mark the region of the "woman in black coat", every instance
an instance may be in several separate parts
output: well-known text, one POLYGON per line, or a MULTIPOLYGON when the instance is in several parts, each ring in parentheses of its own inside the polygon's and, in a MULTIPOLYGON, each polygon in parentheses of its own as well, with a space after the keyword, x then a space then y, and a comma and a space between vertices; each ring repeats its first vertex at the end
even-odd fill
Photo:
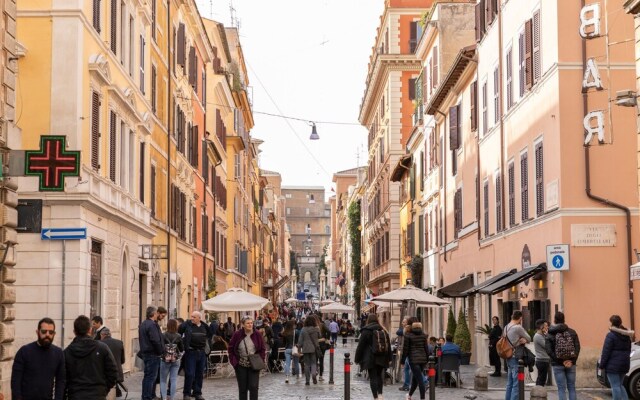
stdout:
POLYGON ((423 371, 428 361, 427 349, 428 341, 427 335, 423 331, 421 322, 414 322, 411 326, 411 330, 405 333, 402 355, 401 364, 404 364, 405 359, 409 358, 409 364, 412 374, 411 388, 408 395, 408 399, 414 393, 417 387, 419 387, 420 395, 420 399, 425 399, 426 392, 426 388, 423 377, 423 371))
POLYGON ((600 359, 600 367, 605 370, 607 378, 611 386, 613 400, 628 400, 628 395, 622 383, 625 375, 630 370, 630 359, 631 341, 635 331, 630 331, 623 327, 621 317, 617 315, 610 316, 611 325, 610 330, 605 339, 602 352, 600 359))
POLYGON ((502 329, 499 324, 499 319, 496 315, 492 319, 493 326, 490 332, 489 337, 489 353, 490 365, 494 366, 495 370, 491 376, 501 376, 501 360, 497 352, 496 345, 502 335, 502 329))
POLYGON ((361 330, 354 361, 361 366, 361 369, 366 369, 368 372, 372 394, 374 399, 382 398, 384 379, 384 372, 389 366, 392 356, 389 335, 380 325, 376 314, 369 314, 367 318, 366 324, 361 330), (382 331, 385 336, 387 347, 387 351, 383 354, 376 354, 374 348, 374 332, 382 331))

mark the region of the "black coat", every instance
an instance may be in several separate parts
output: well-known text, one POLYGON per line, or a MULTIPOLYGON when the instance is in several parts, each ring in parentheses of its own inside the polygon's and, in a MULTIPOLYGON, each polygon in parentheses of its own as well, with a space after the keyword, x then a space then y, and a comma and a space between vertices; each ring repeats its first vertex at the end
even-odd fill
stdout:
POLYGON ((609 372, 620 374, 626 374, 630 368, 630 361, 631 339, 633 335, 633 331, 629 331, 612 327, 606 337, 604 343, 602 353, 600 359, 600 367, 609 372))
POLYGON ((402 355, 402 365, 408 356, 410 364, 417 365, 424 365, 428 363, 427 347, 428 339, 424 332, 420 329, 412 329, 405 333, 402 355))
POLYGON ((118 371, 118 382, 124 382, 124 377, 122 367, 125 361, 125 355, 124 346, 122 341, 111 337, 106 337, 101 341, 108 346, 114 358, 115 363, 118 371))
POLYGON ((491 330, 489 336, 489 345, 491 346, 495 346, 499 340, 502 335, 502 328, 498 325, 494 325, 491 330))
MULTIPOLYGON (((355 355, 354 362, 360 365, 362 369, 371 369, 378 365, 388 369, 392 357, 390 341, 389 342, 389 348, 387 354, 374 354, 373 347, 373 339, 374 331, 383 330, 383 328, 377 323, 372 323, 362 327, 355 355)), ((384 333, 388 336, 387 332, 384 333)))
POLYGON ((115 386, 118 377, 118 373, 114 358, 106 344, 101 341, 94 340, 89 336, 83 337, 76 337, 72 342, 64 351, 66 371, 66 379, 68 400, 104 399, 111 388, 115 386))

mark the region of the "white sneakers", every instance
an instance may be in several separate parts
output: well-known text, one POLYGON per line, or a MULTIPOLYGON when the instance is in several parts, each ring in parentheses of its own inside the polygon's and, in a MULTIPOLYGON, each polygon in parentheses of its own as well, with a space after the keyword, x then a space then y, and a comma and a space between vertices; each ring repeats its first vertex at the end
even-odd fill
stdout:
POLYGON ((411 395, 407 394, 406 395, 406 400, 412 400, 411 395))

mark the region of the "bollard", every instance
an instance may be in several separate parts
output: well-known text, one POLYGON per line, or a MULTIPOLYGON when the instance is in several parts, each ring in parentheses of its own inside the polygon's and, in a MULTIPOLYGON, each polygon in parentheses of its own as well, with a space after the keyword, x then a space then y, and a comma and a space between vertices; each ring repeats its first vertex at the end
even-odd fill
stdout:
POLYGON ((344 357, 344 400, 350 400, 350 364, 351 366, 350 359, 350 353, 345 353, 344 357))
POLYGON ((518 376, 517 374, 518 382, 518 391, 519 395, 518 399, 521 400, 525 400, 525 380, 524 367, 524 363, 522 359, 521 358, 518 362, 518 376))
POLYGON ((329 384, 334 384, 334 346, 333 341, 330 346, 330 371, 329 384))
POLYGON ((444 385, 444 376, 443 376, 441 364, 440 359, 442 355, 442 352, 441 345, 437 343, 436 347, 437 365, 437 384, 441 386, 444 385))
POLYGON ((530 400, 547 400, 547 391, 545 387, 539 386, 535 386, 531 389, 530 396, 530 400))
POLYGON ((487 391, 488 389, 488 375, 485 369, 483 368, 479 368, 475 371, 474 382, 474 390, 479 391, 487 391))
POLYGON ((429 386, 429 400, 435 400, 435 380, 436 376, 435 365, 436 359, 435 361, 435 356, 431 355, 429 358, 428 370, 429 386))

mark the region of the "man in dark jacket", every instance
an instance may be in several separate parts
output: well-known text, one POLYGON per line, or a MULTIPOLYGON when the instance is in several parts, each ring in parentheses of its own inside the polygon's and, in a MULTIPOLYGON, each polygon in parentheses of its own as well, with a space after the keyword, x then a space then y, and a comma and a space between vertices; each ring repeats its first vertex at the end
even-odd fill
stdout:
MULTIPOLYGON (((117 367, 118 372, 117 377, 117 382, 124 382, 124 377, 123 373, 122 366, 125 360, 124 346, 122 341, 111 337, 111 333, 109 328, 105 327, 100 331, 101 341, 106 344, 109 348, 114 358, 115 363, 117 367)), ((116 391, 115 389, 110 391, 108 397, 110 400, 115 398, 116 391)))
POLYGON ((16 354, 13 364, 11 378, 11 388, 13 399, 28 400, 62 400, 64 395, 66 377, 63 350, 52 344, 55 334, 55 322, 49 318, 44 318, 38 322, 37 336, 38 340, 21 347, 16 354))
POLYGON ((75 337, 72 342, 64 351, 66 370, 67 400, 106 400, 109 390, 116 385, 118 371, 112 354, 108 346, 100 341, 94 340, 90 334, 91 323, 88 317, 81 315, 74 322, 74 331, 75 337))
POLYGON ((495 372, 489 376, 500 377, 501 375, 501 360, 497 352, 496 345, 502 335, 502 329, 499 324, 499 319, 496 315, 492 319, 492 323, 493 325, 489 334, 489 353, 490 365, 494 366, 495 372))
POLYGON ((206 364, 206 356, 205 351, 206 343, 211 340, 212 336, 209 325, 201 321, 201 313, 195 310, 191 316, 191 320, 184 323, 178 328, 178 333, 184 335, 183 340, 185 351, 183 358, 185 376, 183 392, 184 397, 195 397, 196 400, 203 400, 202 393, 203 377, 206 364))
POLYGON ((576 377, 576 365, 580 350, 580 343, 577 333, 565 323, 565 316, 563 312, 557 312, 554 317, 554 324, 549 328, 546 343, 546 351, 550 358, 554 377, 557 383, 559 400, 565 400, 566 396, 565 391, 568 391, 568 396, 570 400, 576 399, 575 383, 576 377))
POLYGON ((103 318, 100 316, 94 316, 91 320, 92 331, 94 336, 95 341, 96 340, 101 340, 101 335, 100 337, 101 330, 105 328, 103 318))
POLYGON ((164 352, 164 348, 160 329, 157 323, 157 310, 153 305, 146 308, 146 320, 142 322, 139 328, 139 336, 140 350, 138 355, 144 362, 144 375, 142 383, 142 400, 153 400, 153 394, 154 384, 159 373, 160 362, 160 358, 164 352))
POLYGON ((374 400, 383 394, 384 372, 389 366, 392 356, 389 335, 380 325, 376 314, 369 314, 366 325, 362 328, 354 360, 363 369, 368 370, 370 385, 374 400), (374 348, 374 336, 380 331, 385 337, 387 348, 385 352, 381 353, 374 348))

